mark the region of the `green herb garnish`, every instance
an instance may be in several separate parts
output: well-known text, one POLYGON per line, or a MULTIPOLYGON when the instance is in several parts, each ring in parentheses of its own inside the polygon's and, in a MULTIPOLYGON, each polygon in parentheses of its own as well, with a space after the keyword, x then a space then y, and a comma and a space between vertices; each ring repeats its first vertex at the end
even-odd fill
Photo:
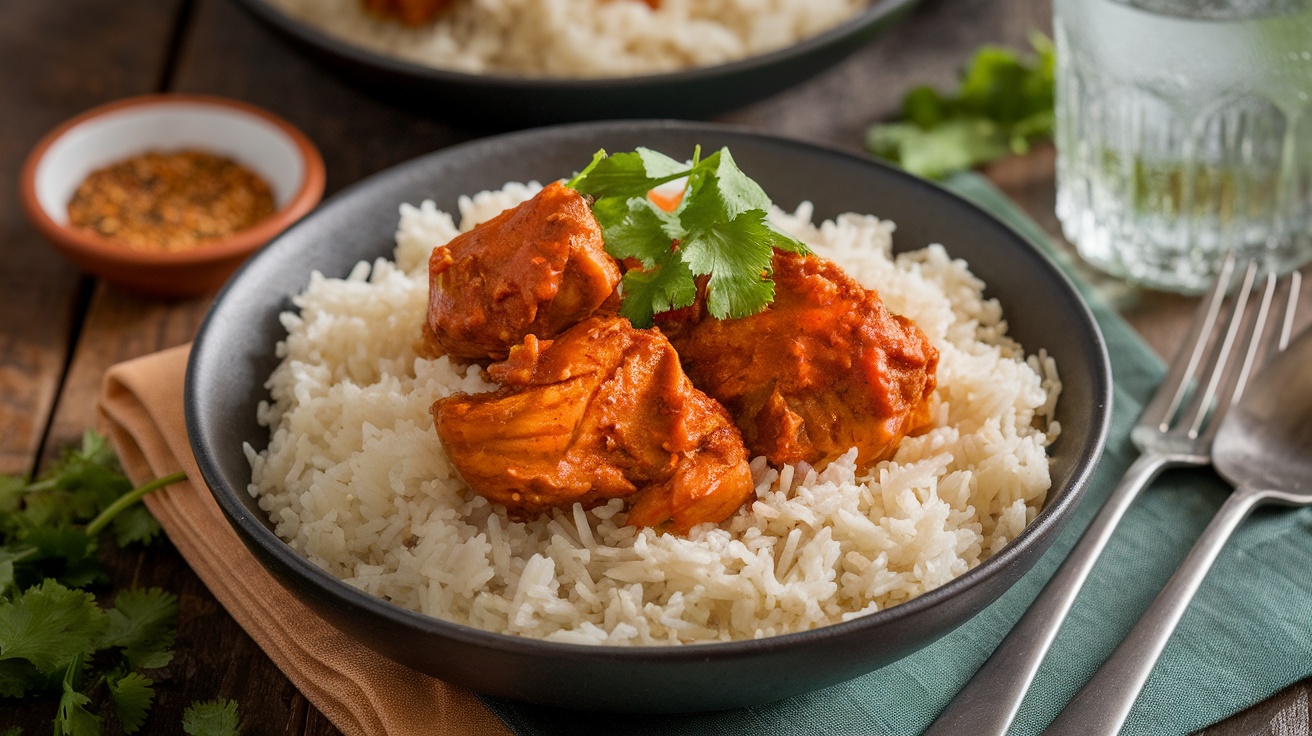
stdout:
POLYGON ((191 705, 184 712, 182 729, 191 736, 239 736, 240 732, 238 728, 239 722, 237 705, 233 700, 220 699, 191 705))
POLYGON ((689 306, 695 302, 698 277, 707 276, 707 307, 714 318, 739 318, 760 312, 773 300, 774 287, 770 277, 773 248, 800 253, 810 253, 804 244, 776 228, 767 218, 771 202, 761 187, 740 170, 726 147, 703 159, 698 146, 689 165, 647 148, 612 155, 600 150, 586 168, 565 185, 593 198, 592 210, 602 229, 607 252, 618 259, 637 259, 642 267, 629 270, 622 279, 620 313, 641 329, 650 326, 656 313, 689 306), (677 207, 667 213, 647 196, 653 188, 686 177, 687 181, 677 207))
POLYGON ((59 698, 53 722, 55 735, 81 736, 101 733, 101 717, 91 710, 93 695, 109 702, 124 734, 140 730, 154 698, 153 681, 140 671, 160 668, 170 663, 178 610, 176 596, 156 588, 118 592, 111 606, 102 606, 91 592, 81 589, 108 580, 97 553, 101 537, 111 532, 118 545, 149 541, 159 533, 158 524, 138 502, 149 492, 186 478, 179 472, 133 489, 103 437, 87 431, 80 449, 69 451, 36 482, 0 475, 0 697, 21 697, 56 694, 59 698))
POLYGON ((1049 39, 1037 32, 1030 35, 1037 58, 1031 61, 1022 59, 1011 49, 989 45, 978 50, 954 94, 944 95, 929 86, 915 87, 903 100, 903 122, 872 125, 867 133, 866 147, 872 154, 889 160, 918 175, 938 178, 1013 154, 1025 153, 1033 143, 1051 138, 1054 116, 1054 47, 1049 39))

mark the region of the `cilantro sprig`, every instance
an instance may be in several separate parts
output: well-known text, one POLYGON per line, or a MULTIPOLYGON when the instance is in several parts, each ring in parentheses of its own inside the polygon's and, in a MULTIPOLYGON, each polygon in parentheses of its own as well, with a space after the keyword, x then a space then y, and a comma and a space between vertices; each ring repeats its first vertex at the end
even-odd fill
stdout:
POLYGON ((1055 53, 1052 41, 1036 31, 1030 39, 1036 53, 1034 60, 1023 59, 1012 49, 989 45, 978 50, 954 93, 944 94, 929 86, 914 87, 903 99, 901 122, 872 125, 867 134, 866 147, 872 154, 901 165, 910 172, 930 178, 938 178, 1013 154, 1025 153, 1035 142, 1051 138, 1054 118, 1054 81, 1055 53))
POLYGON ((112 605, 103 605, 87 587, 109 581, 97 553, 102 536, 111 535, 120 546, 149 541, 159 533, 159 525, 139 503, 147 493, 186 478, 178 472, 133 489, 103 436, 87 431, 80 448, 69 451, 38 480, 30 482, 20 477, 0 476, 0 697, 16 698, 46 695, 58 697, 53 722, 55 735, 80 736, 102 733, 102 716, 110 712, 123 733, 133 734, 142 728, 155 697, 153 680, 144 672, 168 666, 172 659, 178 609, 177 596, 157 588, 122 590, 113 596, 112 605))
POLYGON ((655 314, 692 305, 696 298, 698 277, 706 277, 707 308, 715 318, 738 318, 761 312, 774 298, 774 285, 770 278, 773 249, 809 254, 806 245, 775 227, 767 216, 772 203, 762 188, 739 168, 726 147, 702 159, 700 147, 695 149, 691 163, 680 162, 664 154, 641 147, 632 152, 614 154, 598 151, 589 165, 565 185, 593 198, 592 210, 602 229, 607 252, 616 258, 637 260, 642 267, 629 269, 622 278, 620 313, 640 328, 651 326, 655 314), (685 180, 681 199, 672 211, 663 210, 647 194, 653 189, 681 179, 685 180))

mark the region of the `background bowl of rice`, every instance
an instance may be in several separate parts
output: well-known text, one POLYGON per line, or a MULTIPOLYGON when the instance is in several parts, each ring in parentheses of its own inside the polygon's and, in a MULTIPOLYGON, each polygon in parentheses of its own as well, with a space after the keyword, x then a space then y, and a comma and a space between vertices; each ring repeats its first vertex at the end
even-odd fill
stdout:
POLYGON ((723 126, 665 121, 578 124, 505 135, 446 149, 379 174, 340 194, 254 257, 219 295, 195 342, 188 371, 185 400, 189 435, 202 475, 231 524, 264 565, 325 619, 385 656, 436 677, 497 696, 565 707, 637 712, 703 711, 763 703, 820 688, 878 668, 933 642, 991 604, 1037 561, 1070 516, 1102 451, 1110 416, 1111 373, 1098 326, 1070 283, 1044 255, 991 215, 930 183, 864 158, 723 126), (737 161, 786 211, 813 201, 817 220, 850 211, 875 213, 896 223, 892 250, 907 251, 941 242, 951 258, 965 260, 1000 305, 1011 333, 1029 353, 1043 349, 1060 367, 1062 391, 1055 418, 1063 429, 1048 451, 1052 485, 1042 511, 1008 543, 965 573, 909 601, 814 629, 752 639, 671 646, 616 646, 555 641, 490 631, 421 614, 370 594, 317 566, 276 534, 268 513, 248 491, 253 469, 243 444, 259 450, 270 444, 269 429, 256 421, 259 404, 270 399, 264 384, 281 360, 273 346, 288 335, 280 314, 293 308, 292 298, 311 285, 311 271, 343 278, 361 261, 392 256, 399 203, 432 199, 439 208, 455 212, 460 195, 499 188, 508 181, 550 181, 579 169, 599 147, 618 152, 643 145, 677 155, 696 146, 709 150, 728 145, 737 161))
MULTIPOLYGON (((579 58, 574 68, 532 73, 464 69, 480 62, 447 57, 441 62, 424 61, 426 44, 446 45, 441 41, 398 42, 414 33, 364 16, 358 7, 360 0, 239 0, 239 4, 293 47, 324 68, 372 96, 458 124, 484 128, 508 129, 568 121, 625 118, 704 118, 763 99, 807 79, 832 66, 897 23, 920 0, 870 0, 868 7, 820 32, 787 45, 745 57, 688 68, 638 72, 614 71, 634 62, 633 46, 643 46, 642 34, 653 30, 642 22, 629 23, 632 35, 609 52, 585 37, 568 47, 579 58)), ((777 0, 804 19, 813 0, 777 0)), ((577 0, 514 0, 532 6, 569 5, 577 0)), ((775 2, 748 2, 738 12, 766 12, 775 2)), ((689 35, 676 27, 663 31, 671 39, 689 35)), ((503 11, 524 16, 534 9, 514 7, 503 11)), ((532 41, 516 37, 520 47, 532 41)))

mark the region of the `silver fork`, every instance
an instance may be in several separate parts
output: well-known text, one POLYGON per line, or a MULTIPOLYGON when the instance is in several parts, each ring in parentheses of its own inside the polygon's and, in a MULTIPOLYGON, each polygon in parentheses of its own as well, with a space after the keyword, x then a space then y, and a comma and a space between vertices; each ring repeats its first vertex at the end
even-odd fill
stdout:
POLYGON ((1075 599, 1122 517, 1144 488, 1165 468, 1209 465, 1213 437, 1224 413, 1241 391, 1258 359, 1271 312, 1281 314, 1279 336, 1267 342, 1278 346, 1288 342, 1300 285, 1298 273, 1279 279, 1272 275, 1259 279, 1257 262, 1248 262, 1239 287, 1227 306, 1226 295, 1234 279, 1237 264, 1232 256, 1225 261, 1214 285, 1203 299, 1180 351, 1130 434, 1140 452, 1066 560, 1004 640, 926 732, 924 736, 950 736, 969 733, 984 736, 1004 736, 1075 599), (1237 344, 1242 343, 1239 360, 1232 359, 1237 344), (1255 294, 1258 305, 1248 308, 1255 294))

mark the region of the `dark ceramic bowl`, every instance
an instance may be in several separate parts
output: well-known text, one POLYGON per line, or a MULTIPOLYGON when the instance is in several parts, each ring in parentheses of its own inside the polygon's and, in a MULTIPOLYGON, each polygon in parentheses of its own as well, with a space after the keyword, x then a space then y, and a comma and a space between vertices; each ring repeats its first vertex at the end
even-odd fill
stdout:
POLYGON ((726 64, 644 76, 585 79, 552 79, 466 73, 434 68, 357 46, 283 12, 266 0, 238 0, 245 9, 307 57, 363 91, 399 105, 461 125, 484 128, 506 129, 569 121, 624 118, 704 118, 766 98, 815 75, 843 59, 900 20, 920 0, 871 0, 870 7, 851 19, 823 33, 786 48, 726 64))
POLYGON ((271 571, 322 617, 383 655, 439 678, 500 697, 568 707, 639 712, 701 711, 757 704, 828 686, 888 664, 940 638, 993 602, 1036 562, 1072 514, 1103 447, 1111 410, 1110 371, 1104 343, 1090 312, 1065 277, 1045 256, 991 215, 932 184, 861 157, 716 125, 672 122, 608 122, 549 128, 485 139, 430 154, 377 175, 336 196, 255 256, 218 296, 195 341, 187 374, 185 402, 188 433, 204 479, 241 538, 271 571), (815 203, 817 221, 847 211, 872 212, 896 221, 895 248, 902 251, 942 242, 953 257, 965 259, 1003 306, 1012 333, 1030 352, 1043 348, 1057 360, 1064 386, 1057 415, 1064 431, 1051 449, 1053 484, 1046 507, 1031 525, 999 553, 953 581, 912 601, 850 621, 805 632, 757 640, 669 647, 611 647, 562 644, 487 632, 405 610, 351 587, 308 562, 272 533, 266 517, 246 491, 251 472, 241 445, 267 446, 268 430, 256 425, 256 404, 268 394, 261 386, 277 364, 273 344, 285 335, 277 316, 308 283, 311 269, 343 277, 359 260, 391 255, 399 203, 434 199, 438 207, 454 212, 458 195, 499 187, 507 181, 552 180, 580 169, 598 148, 621 152, 641 145, 684 156, 697 144, 708 150, 728 145, 738 163, 786 210, 807 199, 815 203))

